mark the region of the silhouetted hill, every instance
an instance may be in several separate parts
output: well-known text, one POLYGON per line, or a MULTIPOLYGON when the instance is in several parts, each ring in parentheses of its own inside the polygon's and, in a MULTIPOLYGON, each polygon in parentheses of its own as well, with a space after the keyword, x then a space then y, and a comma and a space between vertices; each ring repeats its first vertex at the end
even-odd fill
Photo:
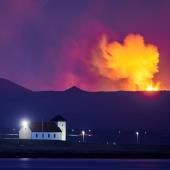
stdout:
POLYGON ((89 128, 112 129, 116 128, 133 129, 143 128, 145 129, 149 128, 156 129, 170 129, 169 123, 170 121, 170 91, 162 91, 158 93, 134 92, 118 91, 120 92, 86 92, 74 87, 65 91, 61 92, 50 92, 46 91, 40 92, 33 92, 19 86, 9 81, 3 81, 1 78, 0 83, 0 92, 9 89, 7 96, 4 92, 0 96, 0 129, 4 128, 3 127, 12 129, 14 127, 18 126, 21 119, 24 118, 28 118, 32 120, 49 120, 56 115, 59 114, 65 117, 68 121, 68 127, 81 128, 89 128))
POLYGON ((8 94, 19 93, 23 93, 31 91, 27 89, 14 83, 13 82, 6 79, 0 78, 0 94, 5 93, 5 94, 10 93, 8 94))
POLYGON ((65 92, 70 93, 80 93, 87 92, 75 86, 74 86, 70 88, 65 90, 65 92))

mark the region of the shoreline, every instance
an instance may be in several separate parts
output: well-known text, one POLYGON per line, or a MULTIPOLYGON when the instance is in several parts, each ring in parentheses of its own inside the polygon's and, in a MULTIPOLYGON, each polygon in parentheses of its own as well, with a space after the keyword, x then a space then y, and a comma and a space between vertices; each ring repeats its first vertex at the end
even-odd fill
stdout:
POLYGON ((101 144, 79 143, 56 141, 29 140, 9 139, 0 139, 0 158, 67 158, 71 159, 78 158, 83 159, 87 158, 94 159, 101 159, 99 158, 106 159, 112 158, 115 159, 144 159, 142 158, 149 159, 170 159, 170 145, 113 145, 101 144))
POLYGON ((24 158, 37 159, 42 158, 51 159, 55 158, 60 159, 170 159, 170 154, 158 153, 121 153, 45 153, 41 152, 37 153, 30 153, 26 152, 18 153, 9 152, 7 153, 0 153, 0 159, 3 158, 24 158))

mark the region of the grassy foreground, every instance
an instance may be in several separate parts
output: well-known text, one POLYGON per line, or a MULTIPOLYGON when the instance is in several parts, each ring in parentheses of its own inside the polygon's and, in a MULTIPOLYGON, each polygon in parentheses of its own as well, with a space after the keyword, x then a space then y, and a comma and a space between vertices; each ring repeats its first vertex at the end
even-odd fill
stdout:
POLYGON ((3 158, 21 157, 36 158, 170 158, 170 146, 161 146, 153 145, 149 146, 143 145, 116 145, 94 144, 88 144, 86 143, 84 144, 67 142, 55 141, 30 140, 8 139, 1 139, 0 142, 0 157, 3 158))

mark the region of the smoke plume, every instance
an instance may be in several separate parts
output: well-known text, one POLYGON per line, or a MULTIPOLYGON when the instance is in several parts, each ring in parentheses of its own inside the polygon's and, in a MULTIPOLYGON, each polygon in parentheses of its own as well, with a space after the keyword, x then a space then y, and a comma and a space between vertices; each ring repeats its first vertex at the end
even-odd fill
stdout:
POLYGON ((114 83, 118 84, 120 90, 146 90, 150 91, 159 89, 159 82, 155 82, 154 78, 155 74, 159 72, 158 63, 159 65, 159 54, 158 49, 155 45, 151 44, 145 43, 143 36, 138 34, 130 34, 125 37, 122 43, 115 41, 109 42, 106 36, 102 37, 98 46, 93 53, 93 57, 92 61, 93 65, 96 69, 95 69, 98 74, 102 77, 109 80, 114 84, 114 83))

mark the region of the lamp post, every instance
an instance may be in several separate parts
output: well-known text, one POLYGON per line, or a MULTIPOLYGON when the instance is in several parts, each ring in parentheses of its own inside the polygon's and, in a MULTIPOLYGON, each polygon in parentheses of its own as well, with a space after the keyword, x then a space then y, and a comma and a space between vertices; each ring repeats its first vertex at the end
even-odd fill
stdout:
POLYGON ((83 138, 83 144, 85 140, 85 132, 84 129, 81 133, 83 138))
POLYGON ((139 132, 137 130, 136 135, 137 139, 136 137, 137 140, 137 145, 139 142, 139 132))
POLYGON ((27 128, 29 124, 29 121, 27 120, 22 120, 21 125, 23 126, 21 127, 27 128))

